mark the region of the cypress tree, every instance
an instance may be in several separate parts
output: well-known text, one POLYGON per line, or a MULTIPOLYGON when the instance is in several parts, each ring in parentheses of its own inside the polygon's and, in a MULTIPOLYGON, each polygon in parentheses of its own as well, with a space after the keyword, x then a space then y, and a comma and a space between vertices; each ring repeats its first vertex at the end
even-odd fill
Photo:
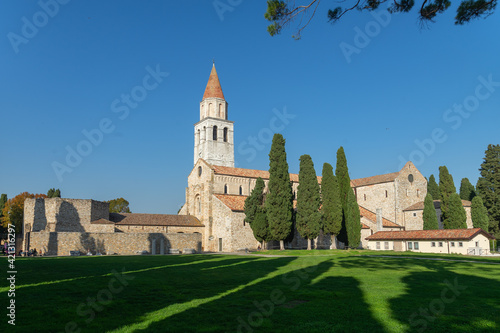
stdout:
POLYGON ((256 182, 256 184, 249 197, 246 198, 245 203, 244 209, 245 213, 245 222, 249 223, 255 237, 258 241, 262 243, 262 250, 265 246, 265 242, 269 240, 269 227, 267 222, 267 218, 264 206, 264 196, 263 191, 265 187, 264 181, 259 177, 256 182))
POLYGON ((342 228, 339 234, 339 240, 345 243, 347 242, 349 247, 355 247, 359 246, 360 235, 355 235, 358 229, 360 234, 361 227, 359 210, 354 193, 350 185, 351 182, 348 171, 347 162, 342 145, 337 152, 336 175, 339 188, 339 192, 342 209, 342 228))
POLYGON ((441 199, 438 185, 433 174, 430 175, 427 186, 427 192, 431 194, 433 200, 439 200, 441 199))
POLYGON ((360 213, 359 206, 355 197, 354 190, 351 188, 349 188, 347 198, 347 209, 345 214, 346 218, 346 226, 347 236, 349 247, 353 248, 357 248, 359 246, 361 237, 361 230, 360 213))
POLYGON ((454 184, 453 179, 446 166, 439 166, 439 186, 441 205, 441 213, 444 222, 447 218, 448 209, 449 203, 449 198, 451 194, 456 193, 456 189, 454 184))
POLYGON ((488 211, 489 221, 489 232, 493 234, 498 238, 500 238, 500 145, 494 145, 490 144, 485 152, 485 156, 479 170, 480 172, 480 176, 476 188, 478 193, 481 197, 484 205, 488 211))
POLYGON ((480 196, 477 196, 472 199, 471 210, 471 214, 473 226, 475 228, 480 228, 486 231, 488 231, 489 221, 487 208, 483 205, 483 202, 480 196))
POLYGON ((293 223, 292 219, 293 201, 292 187, 288 170, 288 164, 286 160, 285 140, 281 134, 275 133, 273 139, 271 149, 269 154, 270 162, 268 192, 266 199, 266 210, 272 239, 280 241, 280 249, 284 251, 284 240, 288 237, 292 230, 293 223))
POLYGON ((449 204, 447 216, 443 223, 445 229, 467 229, 466 218, 466 213, 459 195, 456 193, 452 193, 449 198, 449 204))
POLYGON ((337 179, 333 172, 332 166, 328 163, 324 163, 322 173, 321 196, 322 194, 322 226, 324 233, 330 233, 332 236, 332 244, 337 244, 335 239, 339 233, 342 225, 342 206, 340 200, 339 189, 337 179))
POLYGON ((60 189, 56 189, 54 192, 54 197, 62 198, 61 197, 60 189))
POLYGON ((472 201, 472 200, 476 195, 474 186, 471 184, 468 178, 462 178, 459 193, 460 191, 460 196, 462 200, 472 201))
POLYGON ((423 230, 434 230, 439 229, 439 226, 432 196, 429 192, 427 194, 424 201, 423 220, 423 230))
POLYGON ((309 155, 302 155, 300 159, 299 182, 297 194, 297 211, 296 224, 297 230, 303 238, 307 238, 307 249, 311 251, 311 240, 317 237, 321 228, 321 214, 319 210, 321 205, 320 196, 320 190, 313 162, 309 155))
POLYGON ((55 190, 56 189, 52 188, 48 190, 47 195, 48 198, 52 198, 54 194, 55 190))

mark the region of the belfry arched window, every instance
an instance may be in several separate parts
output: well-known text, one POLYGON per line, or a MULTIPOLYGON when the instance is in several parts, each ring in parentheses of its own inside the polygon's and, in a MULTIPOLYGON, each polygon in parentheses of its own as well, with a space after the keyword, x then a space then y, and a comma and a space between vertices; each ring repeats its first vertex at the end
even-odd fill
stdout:
POLYGON ((223 138, 224 142, 228 142, 228 129, 226 126, 223 131, 223 138))
POLYGON ((213 140, 216 141, 217 141, 217 126, 213 126, 213 140))
POLYGON ((228 192, 228 188, 227 184, 225 185, 224 186, 224 194, 227 194, 228 192))
POLYGON ((239 188, 239 195, 243 195, 243 189, 241 185, 239 188))

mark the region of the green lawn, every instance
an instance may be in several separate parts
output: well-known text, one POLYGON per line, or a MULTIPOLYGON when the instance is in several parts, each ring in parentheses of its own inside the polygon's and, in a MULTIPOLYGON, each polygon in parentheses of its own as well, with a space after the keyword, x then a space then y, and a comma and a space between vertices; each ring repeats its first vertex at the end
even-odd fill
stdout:
MULTIPOLYGON (((283 253, 287 256, 268 257, 225 255, 211 255, 99 257, 21 258, 16 259, 17 276, 16 287, 16 327, 7 325, 6 308, 8 302, 6 281, 3 277, 0 287, 4 312, 0 332, 268 332, 500 332, 500 259, 489 259, 490 263, 428 260, 419 255, 402 253, 403 258, 392 252, 356 251, 331 251, 297 251, 286 252, 270 251, 270 254, 283 253), (366 254, 395 255, 390 258, 370 257, 366 254)), ((470 257, 452 256, 454 260, 470 260, 470 257)), ((7 271, 6 259, 1 262, 7 271)))

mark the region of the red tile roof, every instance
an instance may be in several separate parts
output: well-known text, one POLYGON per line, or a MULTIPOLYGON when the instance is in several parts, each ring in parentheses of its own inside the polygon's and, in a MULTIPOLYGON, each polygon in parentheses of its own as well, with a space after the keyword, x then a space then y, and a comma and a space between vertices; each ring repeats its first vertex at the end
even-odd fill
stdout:
POLYGON ((364 229, 370 229, 366 224, 362 223, 361 224, 361 228, 364 229))
POLYGON ((213 65, 209 78, 203 97, 203 99, 211 97, 221 98, 224 99, 224 96, 222 90, 217 73, 215 67, 215 65, 213 65))
POLYGON ((478 227, 473 229, 455 229, 433 230, 424 230, 402 231, 380 231, 366 238, 369 240, 462 240, 469 240, 478 234, 482 234, 490 239, 494 239, 494 237, 478 227))
MULTIPOLYGON (((268 181, 269 177, 269 171, 238 168, 227 167, 223 166, 219 166, 213 165, 212 167, 216 174, 235 176, 241 177, 252 178, 257 178, 259 177, 268 181)), ((290 174, 290 180, 293 182, 299 182, 299 174, 290 174)), ((320 185, 321 183, 322 176, 317 176, 318 182, 320 185)))
POLYGON ((113 225, 116 223, 109 220, 101 218, 101 219, 93 221, 91 221, 91 224, 113 224, 113 225))
MULTIPOLYGON (((373 212, 361 206, 359 206, 361 216, 365 217, 366 218, 374 223, 376 223, 376 213, 373 212)), ((383 217, 382 220, 383 227, 385 227, 403 228, 403 227, 383 217)))
POLYGON ((196 217, 189 215, 178 215, 156 214, 149 214, 127 213, 110 213, 110 220, 115 223, 115 225, 142 225, 157 226, 173 226, 200 227, 204 226, 196 217))
POLYGON ((218 199, 230 209, 233 211, 244 211, 244 206, 247 196, 232 195, 222 194, 214 194, 218 199))
MULTIPOLYGON (((410 206, 403 210, 403 211, 422 210, 424 209, 424 201, 420 201, 422 202, 418 202, 410 206)), ((441 201, 439 200, 433 200, 434 205, 435 209, 440 209, 441 201)), ((469 207, 471 206, 471 202, 466 200, 462 200, 462 205, 465 207, 469 207)))
POLYGON ((395 180, 398 176, 400 172, 395 172, 393 173, 392 173, 363 178, 359 178, 357 179, 351 180, 351 185, 354 187, 358 187, 371 185, 380 183, 391 182, 395 180))

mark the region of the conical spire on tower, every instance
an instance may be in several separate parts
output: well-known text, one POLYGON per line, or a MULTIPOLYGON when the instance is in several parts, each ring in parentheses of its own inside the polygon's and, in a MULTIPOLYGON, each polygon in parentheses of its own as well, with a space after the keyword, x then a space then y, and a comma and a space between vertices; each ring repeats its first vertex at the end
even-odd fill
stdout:
POLYGON ((215 68, 215 64, 213 64, 213 65, 207 85, 203 96, 203 99, 212 97, 213 98, 218 98, 225 99, 222 90, 218 76, 215 68))

